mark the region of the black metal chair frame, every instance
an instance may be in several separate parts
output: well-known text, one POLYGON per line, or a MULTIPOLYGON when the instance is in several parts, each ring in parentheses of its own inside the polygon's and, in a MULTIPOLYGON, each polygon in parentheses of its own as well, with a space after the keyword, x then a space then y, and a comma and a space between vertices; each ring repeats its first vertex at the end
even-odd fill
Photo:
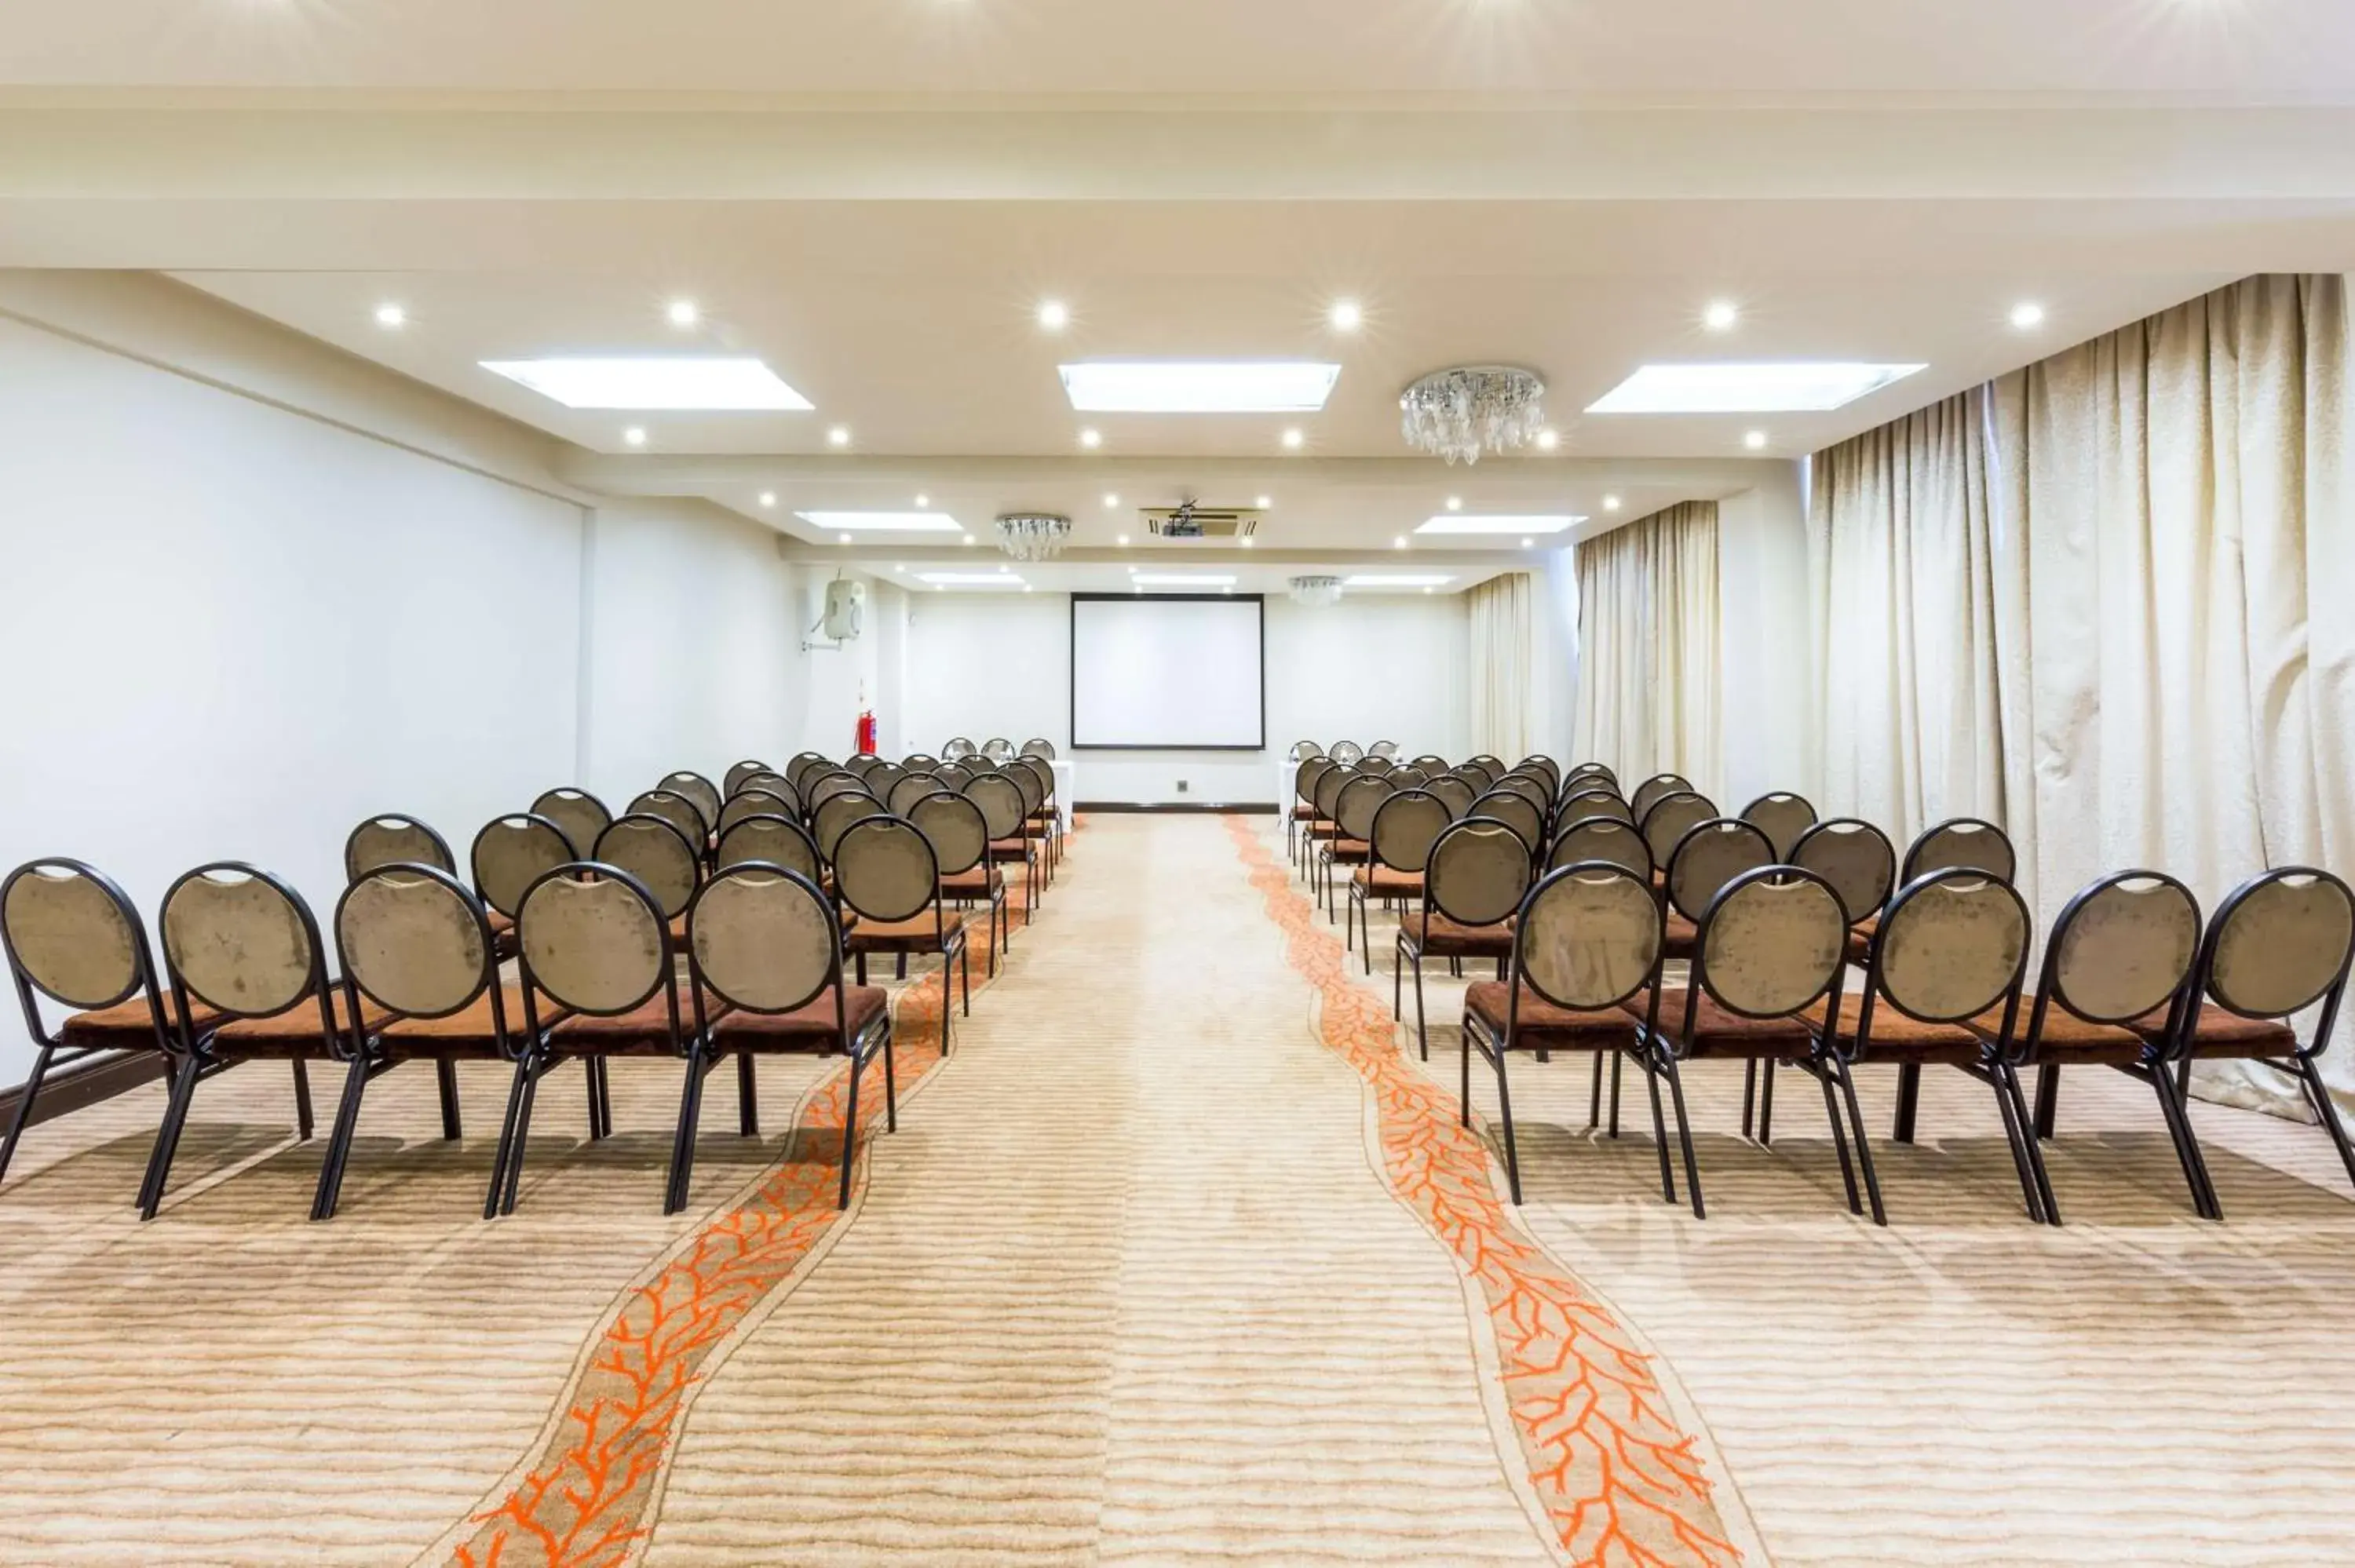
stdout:
POLYGON ((398 812, 375 813, 362 820, 346 836, 343 861, 347 883, 356 877, 354 856, 357 842, 363 832, 378 823, 390 822, 422 832, 439 850, 444 868, 453 871, 457 865, 446 839, 430 825, 418 819, 398 812))
MULTIPOLYGON (((1393 1018, 1402 1018, 1403 975, 1412 968, 1417 1003, 1418 1059, 1428 1060, 1427 1020, 1423 979, 1425 938, 1417 932, 1427 932, 1428 917, 1433 909, 1458 925, 1468 925, 1433 897, 1433 869, 1441 849, 1450 836, 1472 823, 1498 828, 1519 840, 1519 832, 1511 823, 1494 819, 1466 817, 1450 824, 1434 841, 1427 861, 1422 905, 1424 919, 1418 921, 1401 920, 1393 944, 1393 1018)), ((1497 978, 1505 979, 1510 961, 1509 954, 1497 959, 1497 978)), ((1461 957, 1449 957, 1451 976, 1461 977, 1461 957)), ((1522 846, 1526 854, 1530 848, 1524 840, 1522 846)), ((1528 896, 1525 884, 1522 897, 1528 896)))
MULTIPOLYGON (((962 923, 952 929, 947 923, 937 858, 929 841, 910 822, 886 815, 879 819, 914 835, 932 862, 932 892, 929 906, 935 918, 936 950, 941 958, 943 985, 941 1049, 943 1059, 950 1054, 952 1045, 951 969, 957 969, 962 982, 962 1006, 965 1016, 970 1014, 971 991, 968 941, 962 923)), ((833 893, 837 909, 847 906, 859 919, 891 925, 896 919, 861 908, 847 894, 837 867, 833 893)), ((868 984, 868 949, 862 947, 859 930, 853 927, 847 945, 859 985, 868 984)), ((895 954, 896 978, 906 979, 908 952, 904 948, 895 954)), ((844 836, 878 818, 863 818, 846 828, 844 836)))
MULTIPOLYGON (((1369 888, 1376 867, 1409 874, 1419 874, 1428 866, 1428 850, 1423 865, 1409 867, 1391 866, 1382 860, 1379 845, 1379 824, 1381 815, 1400 800, 1427 798, 1445 811, 1445 803, 1427 791, 1413 788, 1401 788, 1382 800, 1376 810, 1372 832, 1369 838, 1368 883, 1362 885, 1353 877, 1348 885, 1348 919, 1345 922, 1361 956, 1364 974, 1371 975, 1371 940, 1369 888)), ((1380 895, 1385 909, 1395 909, 1399 901, 1398 895, 1380 895)), ((1453 824, 1452 821, 1442 825, 1441 832, 1453 824)))

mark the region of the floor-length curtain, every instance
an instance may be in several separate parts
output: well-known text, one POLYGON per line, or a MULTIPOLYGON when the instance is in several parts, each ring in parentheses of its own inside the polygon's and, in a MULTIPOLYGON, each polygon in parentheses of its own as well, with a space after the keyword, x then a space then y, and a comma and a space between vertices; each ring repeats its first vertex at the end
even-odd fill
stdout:
POLYGON ((1474 749, 1516 762, 1533 751, 1534 590, 1530 574, 1511 571, 1477 585, 1467 592, 1470 691, 1470 738, 1474 749))
POLYGON ((1653 773, 1673 770, 1709 791, 1719 788, 1720 760, 1718 507, 1713 501, 1678 505, 1578 545, 1579 656, 1574 761, 1598 760, 1611 766, 1629 786, 1653 773))
MULTIPOLYGON (((2021 851, 2023 885, 2047 923, 2074 889, 2105 872, 2147 864, 2183 876, 2208 906, 2263 866, 2301 862, 2355 871, 2355 449, 2345 376, 2351 355, 2342 277, 2254 277, 2038 363, 1968 396, 1817 456, 1811 512, 1829 810, 1859 810, 1902 830, 1974 800, 2008 827, 2021 851)), ((2291 1097, 2270 1073, 2202 1070, 2206 1090, 2220 1097, 2282 1105, 2291 1097)), ((2344 1029, 2325 1071, 2342 1090, 2355 1086, 2355 1043, 2344 1029)))

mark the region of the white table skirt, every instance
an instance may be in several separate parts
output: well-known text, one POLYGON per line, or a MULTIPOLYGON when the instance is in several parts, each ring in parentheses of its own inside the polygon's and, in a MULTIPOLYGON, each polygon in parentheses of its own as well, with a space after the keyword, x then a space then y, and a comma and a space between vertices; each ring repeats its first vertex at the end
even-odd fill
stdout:
POLYGON ((1067 832, 1072 828, 1077 792, 1075 762, 1065 759, 1055 759, 1049 763, 1055 778, 1055 800, 1062 827, 1067 832))

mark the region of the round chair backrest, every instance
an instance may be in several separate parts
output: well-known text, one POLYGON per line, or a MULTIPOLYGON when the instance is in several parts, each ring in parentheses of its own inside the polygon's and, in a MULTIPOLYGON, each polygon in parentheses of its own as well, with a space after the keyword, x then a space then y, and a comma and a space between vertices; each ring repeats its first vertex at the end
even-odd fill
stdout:
POLYGON ((738 792, 746 779, 756 774, 772 771, 768 764, 760 760, 747 759, 735 764, 727 770, 723 779, 723 790, 726 795, 731 796, 738 792))
POLYGON ((1532 854, 1543 840, 1543 815, 1540 808, 1520 794, 1500 789, 1485 794, 1473 802, 1468 816, 1500 821, 1509 825, 1523 842, 1525 853, 1532 854))
POLYGON ((1558 818, 1565 823, 1574 823, 1590 817, 1610 818, 1633 825, 1636 820, 1631 808, 1614 790, 1600 789, 1579 789, 1564 798, 1558 818))
POLYGON ((780 865, 815 881, 819 879, 821 860, 813 839, 799 823, 783 816, 753 816, 743 819, 721 834, 716 863, 722 869, 751 862, 780 865))
POLYGON ((1730 819, 1713 819, 1691 828, 1677 844, 1668 866, 1666 886, 1669 901, 1678 913, 1696 923, 1720 892, 1744 873, 1780 862, 1764 832, 1753 824, 1730 819))
POLYGON ((1532 754, 1518 764, 1512 771, 1530 774, 1542 778, 1550 800, 1557 793, 1561 781, 1560 767, 1553 759, 1541 754, 1532 754))
POLYGON ((1725 888, 1703 914, 1692 971, 1697 982, 1729 1011, 1750 1017, 1779 1017, 1793 1013, 1828 991, 1845 968, 1848 924, 1843 906, 1828 883, 1811 873, 1773 866, 1744 873, 1725 888))
POLYGON ((1391 740, 1378 740, 1368 748, 1368 756, 1395 760, 1399 752, 1398 743, 1391 740))
POLYGON ((862 777, 868 791, 879 800, 889 800, 892 789, 900 782, 911 777, 931 779, 934 775, 912 773, 901 765, 879 761, 874 767, 864 771, 862 777))
POLYGON ((561 787, 544 791, 531 805, 531 813, 554 822, 573 847, 576 858, 586 858, 599 835, 611 820, 611 812, 596 797, 580 789, 561 787))
POLYGON ((837 888, 845 903, 862 916, 882 922, 907 921, 932 906, 938 895, 937 860, 928 840, 912 824, 889 816, 871 816, 849 825, 837 842, 834 859, 837 888))
POLYGON ((1287 760, 1297 764, 1324 755, 1323 747, 1318 743, 1309 740, 1302 740, 1295 742, 1287 753, 1287 760))
POLYGON ((783 873, 767 865, 742 864, 720 873, 700 889, 687 916, 687 947, 694 973, 702 985, 731 1006, 757 1012, 791 1012, 815 1001, 839 971, 839 926, 835 913, 813 881, 789 868, 783 873))
POLYGON ((956 876, 981 863, 990 840, 987 824, 979 807, 969 799, 941 790, 916 801, 911 810, 896 813, 907 819, 932 843, 940 876, 956 876))
POLYGON ((1521 907, 1516 933, 1516 972, 1545 1001, 1561 1008, 1590 1011, 1611 1008, 1651 982, 1661 959, 1663 930, 1660 909, 1646 877, 1614 865, 1582 863, 1554 871, 1532 889, 1521 907))
POLYGON ((0 935, 12 968, 25 981, 59 1002, 80 1010, 97 1010, 122 1002, 148 983, 148 953, 139 917, 126 895, 109 878, 78 861, 37 860, 17 868, 0 887, 0 935))
POLYGON ((722 798, 719 789, 706 778, 693 771, 682 770, 668 774, 655 788, 683 796, 697 809, 707 834, 715 827, 722 798))
POLYGON ((1411 763, 1393 766, 1387 776, 1399 789, 1422 789, 1430 780, 1430 775, 1426 770, 1411 763))
POLYGON ((1048 759, 1033 756, 1016 758, 1009 766, 1028 771, 1039 786, 1039 796, 1042 805, 1052 800, 1055 794, 1055 775, 1051 764, 1048 759))
POLYGON ((667 919, 684 913, 698 883, 697 853, 679 830, 666 819, 633 813, 615 820, 600 836, 593 853, 596 861, 626 873, 650 893, 667 919))
POLYGON ((427 824, 407 816, 386 814, 363 821, 351 832, 344 850, 347 883, 382 865, 396 863, 419 863, 454 873, 454 860, 445 841, 427 824))
POLYGON ((293 888, 267 874, 240 863, 217 863, 186 874, 165 893, 159 921, 168 972, 195 998, 219 1012, 249 1018, 281 1013, 310 994, 325 978, 314 918, 293 888))
POLYGON ((1657 863, 1665 867, 1686 832, 1720 815, 1710 801, 1697 793, 1686 789, 1657 797, 1648 810, 1637 806, 1639 824, 1657 863))
POLYGON ((980 809, 991 841, 1009 839, 1021 834, 1025 812, 1021 792, 1014 781, 1001 772, 979 775, 966 786, 964 794, 980 809))
MULTIPOLYGON (((541 878, 527 891, 517 918, 518 949, 527 981, 561 1004, 583 1013, 606 1017, 634 1011, 662 989, 674 973, 667 923, 678 914, 663 906, 656 893, 622 868, 610 864, 568 866, 541 878)), ((625 817, 608 829, 608 834, 632 819, 625 817)))
POLYGON ((1454 819, 1445 803, 1428 792, 1406 789, 1380 801, 1373 818, 1369 842, 1374 858, 1380 865, 1403 873, 1419 873, 1424 870, 1434 842, 1454 819))
POLYGON ((1647 779, 1638 786, 1630 804, 1639 822, 1654 802, 1668 794, 1693 791, 1690 783, 1679 776, 1669 773, 1663 773, 1647 779))
POLYGON ((1467 926, 1488 926, 1502 921, 1518 908, 1531 881, 1529 851, 1519 836, 1505 824, 1475 817, 1449 826, 1434 842, 1426 870, 1425 892, 1427 902, 1448 918, 1467 926))
POLYGON ((1299 800, 1314 805, 1317 782, 1324 773, 1335 766, 1329 759, 1319 754, 1300 759, 1295 769, 1294 779, 1295 794, 1299 800))
POLYGON ((1528 773, 1516 772, 1508 774, 1499 779, 1495 787, 1497 790, 1512 792, 1522 796, 1541 814, 1550 808, 1555 799, 1554 790, 1549 782, 1540 776, 1528 773))
POLYGON ((832 767, 831 761, 824 754, 813 751, 806 751, 796 756, 787 766, 785 771, 788 781, 800 790, 806 776, 814 770, 823 770, 832 767))
POLYGON ((1563 789, 1567 791, 1600 786, 1616 794, 1618 784, 1615 773, 1605 765, 1590 762, 1580 764, 1572 768, 1563 779, 1563 789))
POLYGON ((758 790, 773 795, 793 806, 798 814, 801 803, 801 794, 783 773, 759 772, 746 777, 740 784, 737 793, 758 790))
POLYGON ((1387 776, 1395 766, 1392 759, 1370 753, 1359 760, 1357 766, 1361 773, 1387 776))
POLYGON ((971 739, 964 736, 957 736, 945 743, 940 755, 944 762, 956 762, 975 755, 978 748, 971 739))
POLYGON ((1016 749, 1011 740, 1002 737, 991 737, 983 744, 982 754, 995 762, 1002 763, 1014 756, 1016 749))
POLYGON ((1057 749, 1051 741, 1044 737, 1034 737, 1024 742, 1019 752, 1019 756, 1050 761, 1058 756, 1057 749))
POLYGON ((436 1018, 456 1012, 474 1001, 495 980, 494 946, 479 903, 454 877, 439 870, 394 867, 371 870, 347 887, 336 907, 334 920, 341 970, 370 1001, 408 1017, 436 1018))
POLYGON ((2023 977, 2033 933, 2031 916, 2020 896, 2008 883, 1966 867, 1935 872, 1907 885, 1889 906, 1879 925, 1873 957, 1881 993, 1907 1014, 1926 1022, 1951 1022, 1977 1017, 2008 997, 2023 977))
POLYGON ((954 793, 952 789, 940 776, 903 773, 892 786, 886 802, 891 814, 907 818, 917 801, 930 795, 954 793))
POLYGON ((797 814, 788 800, 764 789, 749 789, 730 798, 723 804, 718 822, 718 832, 723 840, 730 829, 747 819, 757 816, 794 817, 797 814))
POLYGON ((1021 798, 1026 818, 1039 811, 1045 801, 1047 789, 1039 781, 1036 768, 1044 765, 1029 765, 1019 758, 1009 761, 1001 771, 1014 782, 1021 798))
MULTIPOLYGON (((957 762, 947 762, 930 776, 936 783, 952 791, 961 792, 966 783, 978 775, 972 768, 957 762)), ((911 777, 924 777, 922 775, 911 775, 911 777)))
POLYGON ((1595 816, 1572 822, 1557 834, 1548 858, 1549 872, 1583 862, 1602 862, 1620 865, 1644 879, 1648 887, 1655 866, 1645 839, 1633 825, 1614 818, 1595 816))
POLYGON ((494 820, 479 832, 470 851, 470 865, 477 894, 488 906, 513 919, 525 891, 546 871, 579 858, 580 852, 553 821, 529 813, 515 813, 494 820))
POLYGON ((1476 794, 1486 793, 1501 775, 1502 768, 1492 768, 1476 758, 1459 765, 1453 770, 1456 776, 1474 788, 1476 794))
POLYGON ((872 753, 860 753, 846 759, 843 768, 864 780, 875 768, 883 765, 883 759, 872 753))
POLYGON ((2355 897, 2345 882, 2325 871, 2295 865, 2268 871, 2234 890, 2218 908, 2206 942, 2202 968, 2208 995, 2230 1011, 2253 1018, 2283 1018, 2303 1011, 2345 982, 2355 948, 2355 897))
POLYGON ((1900 885, 1933 871, 1955 868, 1977 870, 2008 882, 2014 880, 2017 856, 2009 840, 2000 828, 1980 820, 1958 817, 1925 831, 1906 852, 1900 885))
POLYGON ((814 813, 829 800, 844 794, 870 795, 862 779, 846 770, 833 769, 821 774, 815 774, 805 779, 801 791, 806 810, 814 813))
POLYGON ((1492 780, 1501 778, 1508 769, 1501 759, 1490 754, 1474 754, 1467 761, 1483 768, 1492 780))
POLYGON ((900 766, 909 772, 935 772, 942 764, 941 759, 927 754, 918 752, 901 758, 900 766))
POLYGON ((974 776, 1000 771, 1000 763, 976 751, 975 755, 963 760, 961 765, 974 776))
POLYGON ((2048 947, 2041 991, 2089 1022, 2113 1023, 2138 1018, 2170 1001, 2191 971, 2200 940, 2200 915, 2196 900, 2183 883, 2159 873, 2137 869, 2103 877, 2073 897, 2056 922, 2048 947))
POLYGON ((689 844, 700 848, 710 830, 698 807, 686 797, 670 790, 658 789, 644 793, 632 801, 627 814, 655 816, 670 823, 689 844))
POLYGON ((1335 820, 1341 834, 1346 839, 1364 842, 1369 839, 1377 811, 1395 791, 1387 779, 1378 775, 1359 772, 1350 779, 1336 795, 1335 820))
POLYGON ((1344 786, 1359 775, 1354 768, 1337 763, 1319 775, 1316 780, 1314 802, 1318 815, 1328 821, 1336 820, 1338 796, 1344 786))
POLYGON ((1801 835, 1817 821, 1814 806, 1797 794, 1779 791, 1759 797, 1742 810, 1742 820, 1760 828, 1773 846, 1778 861, 1787 863, 1801 835))
POLYGON ((1362 747, 1352 741, 1344 740, 1336 743, 1330 747, 1329 754, 1337 763, 1353 766, 1364 758, 1365 753, 1362 747))
POLYGON ((1876 826, 1858 819, 1832 819, 1816 824, 1802 834, 1789 855, 1790 863, 1817 873, 1831 884, 1853 924, 1880 913, 1894 886, 1895 855, 1889 840, 1876 826))
POLYGON ((1446 759, 1433 754, 1425 754, 1412 758, 1413 765, 1423 768, 1426 772, 1435 777, 1449 770, 1449 765, 1446 759))
POLYGON ((1460 819, 1468 814, 1478 792, 1461 779, 1449 774, 1432 778, 1424 787, 1427 791, 1442 800, 1447 807, 1453 818, 1460 819))
POLYGON ((829 796, 816 806, 811 823, 813 840, 824 858, 829 864, 834 862, 837 843, 843 832, 853 823, 869 817, 888 814, 883 805, 863 792, 844 792, 829 796))

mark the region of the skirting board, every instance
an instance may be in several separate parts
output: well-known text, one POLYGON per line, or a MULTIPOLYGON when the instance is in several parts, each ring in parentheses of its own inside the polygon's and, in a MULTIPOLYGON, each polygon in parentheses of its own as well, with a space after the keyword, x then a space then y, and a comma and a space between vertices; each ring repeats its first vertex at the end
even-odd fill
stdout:
POLYGON ((1236 803, 1185 802, 1161 802, 1157 803, 1082 801, 1076 804, 1074 810, 1083 813, 1166 813, 1277 814, 1276 805, 1262 802, 1236 803))
MULTIPOLYGON (((129 1091, 165 1075, 165 1059, 160 1052, 123 1053, 78 1064, 49 1074, 32 1107, 27 1126, 36 1126, 129 1091)), ((0 1091, 0 1128, 13 1118, 25 1089, 21 1084, 0 1091)))

